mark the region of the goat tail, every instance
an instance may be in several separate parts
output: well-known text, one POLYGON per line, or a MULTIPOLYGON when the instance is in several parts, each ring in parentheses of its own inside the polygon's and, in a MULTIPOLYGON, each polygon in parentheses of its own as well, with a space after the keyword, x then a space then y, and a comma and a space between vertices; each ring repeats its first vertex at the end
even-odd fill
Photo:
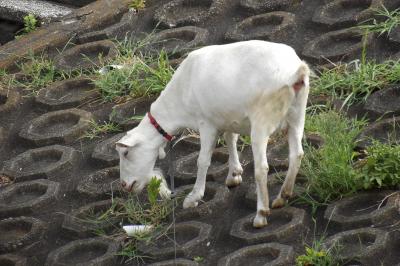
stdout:
POLYGON ((301 90, 303 88, 308 84, 309 77, 311 72, 309 67, 305 61, 302 61, 294 76, 292 84, 293 89, 297 92, 301 90))

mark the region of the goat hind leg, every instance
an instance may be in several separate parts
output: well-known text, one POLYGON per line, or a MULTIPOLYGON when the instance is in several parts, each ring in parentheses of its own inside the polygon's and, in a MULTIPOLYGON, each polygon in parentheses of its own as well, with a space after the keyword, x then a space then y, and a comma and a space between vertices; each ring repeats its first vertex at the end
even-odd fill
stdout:
POLYGON ((229 154, 229 171, 225 183, 228 187, 233 187, 239 185, 242 181, 242 177, 243 169, 240 163, 236 145, 239 135, 234 133, 229 132, 225 132, 224 135, 224 139, 225 139, 229 154))

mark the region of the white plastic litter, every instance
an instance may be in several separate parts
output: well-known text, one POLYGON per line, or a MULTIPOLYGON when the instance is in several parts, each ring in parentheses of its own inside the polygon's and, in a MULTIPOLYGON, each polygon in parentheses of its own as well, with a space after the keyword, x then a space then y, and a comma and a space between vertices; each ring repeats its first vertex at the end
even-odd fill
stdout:
POLYGON ((150 232, 152 231, 154 227, 151 225, 126 225, 128 226, 123 226, 123 228, 127 234, 127 235, 132 237, 133 236, 139 235, 150 232))
POLYGON ((110 71, 117 69, 122 69, 127 66, 119 65, 107 65, 103 67, 98 71, 101 75, 104 75, 110 71))

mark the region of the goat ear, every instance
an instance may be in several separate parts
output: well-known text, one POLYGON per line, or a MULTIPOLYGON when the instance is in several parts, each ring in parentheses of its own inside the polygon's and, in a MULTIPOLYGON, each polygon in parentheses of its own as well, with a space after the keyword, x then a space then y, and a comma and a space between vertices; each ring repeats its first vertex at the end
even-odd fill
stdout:
POLYGON ((161 160, 165 158, 166 156, 165 149, 164 151, 164 146, 160 146, 162 147, 159 147, 159 155, 158 156, 160 160, 161 158, 161 160))
POLYGON ((125 135, 125 136, 120 139, 120 140, 116 142, 116 147, 119 147, 126 148, 135 146, 138 142, 138 138, 132 135, 125 135))

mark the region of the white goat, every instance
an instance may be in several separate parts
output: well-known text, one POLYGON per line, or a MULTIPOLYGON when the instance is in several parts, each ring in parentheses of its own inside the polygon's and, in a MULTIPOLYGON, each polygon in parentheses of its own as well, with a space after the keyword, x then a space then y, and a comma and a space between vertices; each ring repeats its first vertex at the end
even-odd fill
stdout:
MULTIPOLYGON (((183 208, 195 207, 204 195, 207 172, 218 135, 223 131, 229 153, 229 171, 225 185, 232 186, 239 185, 242 181, 241 175, 243 170, 239 161, 236 145, 239 134, 249 134, 251 138, 257 191, 257 212, 253 223, 254 227, 264 227, 267 223, 267 216, 270 212, 267 185, 268 166, 266 152, 268 138, 278 128, 288 129, 288 140, 290 149, 288 173, 279 194, 272 204, 273 209, 285 205, 286 199, 292 196, 295 179, 298 172, 303 154, 301 142, 304 128, 305 111, 309 88, 309 69, 306 63, 300 60, 293 49, 287 45, 261 41, 248 41, 230 44, 210 46, 191 52, 181 64, 161 95, 151 106, 150 112, 161 128, 170 134, 176 134, 185 127, 199 131, 201 146, 198 162, 197 178, 193 189, 183 202, 183 208)), ((120 156, 120 177, 122 186, 127 190, 141 191, 151 178, 156 175, 163 180, 163 194, 169 193, 165 180, 159 172, 155 172, 154 167, 157 156, 165 157, 164 148, 168 140, 160 132, 151 121, 151 115, 143 118, 139 125, 118 141, 116 146, 120 156)))

